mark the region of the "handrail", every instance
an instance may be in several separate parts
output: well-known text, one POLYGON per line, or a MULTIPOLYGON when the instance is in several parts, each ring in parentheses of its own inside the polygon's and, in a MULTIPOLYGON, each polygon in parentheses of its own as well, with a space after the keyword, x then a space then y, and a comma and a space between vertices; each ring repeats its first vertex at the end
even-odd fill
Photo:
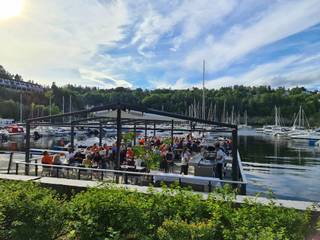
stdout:
MULTIPOLYGON (((24 161, 17 161, 14 163, 19 164, 37 166, 51 167, 65 169, 73 169, 90 171, 97 172, 116 173, 124 175, 128 174, 132 175, 145 176, 152 176, 150 177, 159 176, 163 176, 163 174, 155 173, 150 173, 136 172, 119 170, 103 169, 92 168, 80 167, 64 165, 45 164, 39 163, 28 163, 24 161)), ((243 185, 247 184, 247 182, 241 181, 223 180, 215 178, 205 177, 202 178, 208 178, 203 180, 205 180, 213 182, 222 183, 238 184, 243 185)), ((188 179, 188 177, 181 175, 180 177, 179 175, 179 179, 188 179)))
POLYGON ((243 167, 241 159, 239 152, 240 151, 237 151, 237 155, 239 170, 241 174, 242 183, 243 182, 247 184, 248 182, 245 174, 244 173, 243 167))

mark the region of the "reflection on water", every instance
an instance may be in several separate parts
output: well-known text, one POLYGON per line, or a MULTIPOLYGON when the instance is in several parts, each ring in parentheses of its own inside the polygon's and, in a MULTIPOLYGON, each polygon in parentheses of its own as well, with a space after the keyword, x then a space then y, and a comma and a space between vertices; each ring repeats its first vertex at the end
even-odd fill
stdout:
MULTIPOLYGON (((287 199, 296 199, 303 200, 320 201, 320 149, 310 145, 308 141, 296 141, 274 137, 255 134, 255 130, 239 131, 239 148, 247 177, 249 181, 247 191, 250 195, 258 193, 267 194, 271 189, 276 197, 287 199)), ((31 148, 50 148, 53 146, 62 146, 71 140, 68 138, 41 138, 37 141, 31 140, 31 148)), ((14 146, 18 149, 22 150, 24 146, 23 139, 13 140, 14 146)), ((7 143, 0 143, 0 149, 10 149, 12 142, 7 143)))
POLYGON ((320 201, 320 150, 312 145, 307 141, 297 141, 269 136, 259 135, 252 131, 244 133, 241 133, 239 138, 240 152, 244 163, 249 162, 245 170, 249 183, 247 190, 249 194, 254 194, 262 191, 262 195, 267 194, 271 189, 276 197, 287 199, 294 199, 316 201, 320 201))

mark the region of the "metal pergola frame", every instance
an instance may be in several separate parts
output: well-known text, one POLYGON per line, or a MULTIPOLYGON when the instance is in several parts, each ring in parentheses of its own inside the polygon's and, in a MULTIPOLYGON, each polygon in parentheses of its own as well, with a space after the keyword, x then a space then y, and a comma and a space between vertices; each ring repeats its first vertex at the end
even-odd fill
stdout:
MULTIPOLYGON (((153 130, 155 135, 156 130, 171 131, 171 140, 173 144, 173 137, 174 131, 187 131, 191 132, 197 130, 208 132, 217 132, 217 131, 198 128, 198 129, 195 128, 194 123, 206 124, 207 125, 225 127, 231 130, 223 132, 232 132, 232 181, 239 181, 241 177, 239 173, 238 153, 238 145, 237 141, 238 133, 237 125, 230 124, 206 120, 182 115, 158 110, 141 106, 137 106, 120 103, 115 104, 111 104, 93 107, 89 109, 54 115, 27 119, 26 122, 26 137, 25 160, 26 163, 30 163, 30 130, 32 125, 53 126, 66 126, 71 128, 71 147, 74 147, 74 127, 82 127, 99 128, 99 144, 102 145, 102 128, 104 127, 115 128, 110 126, 115 126, 117 131, 117 153, 116 157, 118 166, 120 163, 120 149, 122 137, 121 138, 122 129, 130 129, 135 131, 139 129, 145 130, 145 137, 147 137, 147 130, 153 130), (121 113, 123 111, 133 111, 166 117, 176 119, 171 121, 159 120, 154 120, 122 118, 121 113), (104 117, 87 117, 87 113, 93 113, 107 110, 116 111, 116 118, 104 117), (79 119, 69 122, 68 124, 64 123, 44 123, 39 121, 44 121, 49 120, 50 122, 55 119, 63 118, 69 116, 76 117, 80 117, 79 119), (174 129, 174 123, 179 122, 190 122, 190 129, 174 129), (160 123, 166 123, 171 125, 171 129, 155 127, 160 123), (134 125, 131 128, 123 127, 123 125, 134 125), (88 123, 88 121, 92 121, 94 120, 100 121, 96 123, 88 123), (149 124, 153 124, 153 128, 148 128, 149 124), (137 127, 137 125, 144 125, 144 127, 137 127)), ((29 175, 29 168, 26 164, 25 174, 29 175)))

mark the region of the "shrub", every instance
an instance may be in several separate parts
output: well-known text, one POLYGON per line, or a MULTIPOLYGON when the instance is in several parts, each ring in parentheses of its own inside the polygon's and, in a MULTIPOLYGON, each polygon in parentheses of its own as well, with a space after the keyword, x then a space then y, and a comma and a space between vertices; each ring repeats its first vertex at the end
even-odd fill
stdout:
POLYGON ((93 240, 110 238, 115 233, 119 234, 125 238, 139 239, 146 231, 147 223, 144 218, 144 214, 142 206, 144 201, 141 194, 134 192, 130 192, 123 189, 108 188, 104 189, 91 189, 75 196, 72 200, 69 205, 71 215, 70 218, 70 237, 73 237, 77 239, 93 240))
POLYGON ((53 191, 40 187, 36 184, 29 182, 6 182, 0 181, 0 239, 15 239, 19 240, 24 239, 31 239, 35 240, 39 239, 54 239, 63 234, 65 214, 65 208, 62 200, 58 198, 53 191))
POLYGON ((184 239, 193 240, 209 240, 216 239, 215 232, 215 225, 211 222, 204 222, 188 223, 180 219, 174 220, 165 220, 163 224, 158 228, 157 232, 157 236, 159 240, 186 240, 184 239))

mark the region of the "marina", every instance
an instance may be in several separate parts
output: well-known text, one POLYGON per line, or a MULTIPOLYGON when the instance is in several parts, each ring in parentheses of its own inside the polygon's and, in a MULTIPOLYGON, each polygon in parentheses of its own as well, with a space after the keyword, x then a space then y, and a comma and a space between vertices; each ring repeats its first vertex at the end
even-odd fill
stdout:
MULTIPOLYGON (((256 133, 255 129, 239 130, 238 142, 244 171, 246 175, 248 183, 247 188, 247 195, 254 195, 259 194, 262 196, 268 196, 269 192, 273 192, 274 196, 281 199, 312 201, 318 201, 320 194, 316 183, 320 181, 320 148, 307 140, 297 140, 285 138, 280 138, 273 136, 256 133)), ((70 136, 58 137, 50 136, 44 136, 36 140, 31 138, 31 147, 35 149, 57 149, 62 150, 57 146, 70 146, 70 136)), ((89 135, 85 137, 75 136, 75 143, 91 145, 99 143, 99 136, 89 135)), ((1 163, 1 168, 4 172, 7 170, 9 155, 0 155, 1 163)), ((108 137, 103 137, 102 144, 112 144, 115 140, 114 133, 108 137)), ((24 149, 25 145, 23 140, 18 138, 13 146, 20 150, 24 149)), ((11 147, 9 142, 3 142, 0 149, 8 151, 11 147)), ((23 161, 25 155, 19 154, 14 154, 14 159, 23 161)), ((167 136, 171 134, 163 131, 156 131, 158 136, 167 136)), ((12 172, 16 171, 14 163, 12 166, 12 172)), ((153 132, 150 129, 149 136, 153 136, 153 132)), ((143 130, 139 135, 144 136, 143 130)), ((43 152, 40 150, 38 154, 43 152)))

